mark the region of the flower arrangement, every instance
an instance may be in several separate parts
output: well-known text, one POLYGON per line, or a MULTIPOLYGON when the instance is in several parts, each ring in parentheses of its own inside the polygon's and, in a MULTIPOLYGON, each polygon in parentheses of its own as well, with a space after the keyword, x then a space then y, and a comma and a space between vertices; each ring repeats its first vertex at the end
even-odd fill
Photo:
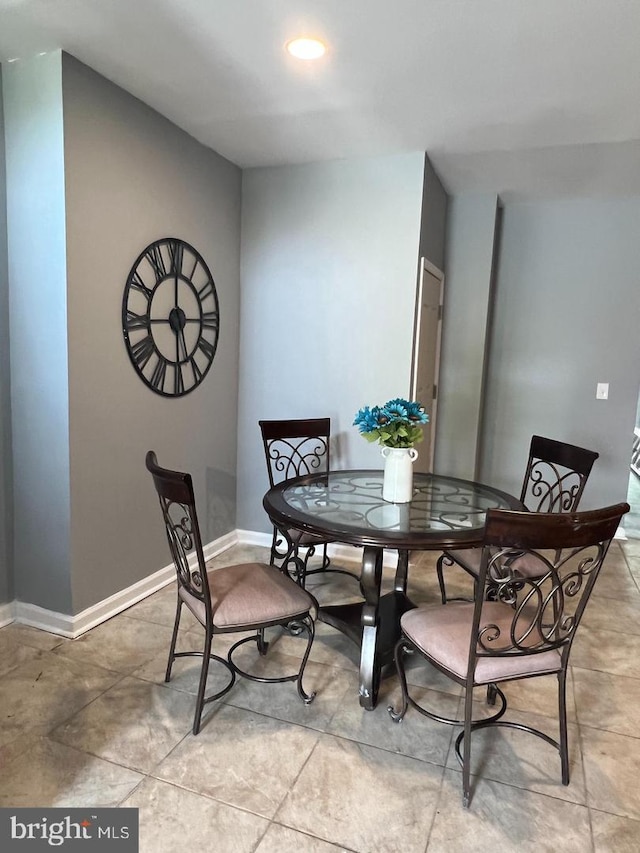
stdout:
POLYGON ((368 442, 377 442, 383 446, 394 448, 410 448, 423 439, 422 427, 430 420, 421 403, 398 398, 389 401, 383 406, 366 407, 362 408, 357 412, 353 424, 358 427, 360 432, 368 442))

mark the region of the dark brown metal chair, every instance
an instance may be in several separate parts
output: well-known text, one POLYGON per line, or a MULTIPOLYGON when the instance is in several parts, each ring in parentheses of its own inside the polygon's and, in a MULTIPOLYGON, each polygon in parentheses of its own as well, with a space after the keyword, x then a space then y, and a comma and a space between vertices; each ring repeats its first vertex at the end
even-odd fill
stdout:
POLYGON ((191 475, 160 468, 153 450, 146 454, 146 466, 152 475, 162 511, 168 540, 177 575, 177 608, 165 680, 170 681, 173 662, 180 657, 203 657, 192 734, 197 735, 200 729, 204 705, 225 695, 233 685, 237 674, 258 682, 269 683, 295 681, 300 698, 308 705, 316 695, 306 693, 301 683, 314 636, 314 623, 310 612, 318 606, 313 597, 275 567, 261 563, 249 563, 208 570, 205 563, 197 516, 191 475), (266 628, 277 625, 286 627, 295 633, 307 632, 308 640, 299 670, 294 674, 276 678, 258 677, 243 670, 232 660, 235 649, 248 642, 256 642, 260 655, 266 655, 268 644, 263 637, 266 628), (204 628, 204 651, 175 651, 182 605, 187 607, 204 628), (206 684, 210 660, 215 660, 229 671, 229 681, 223 689, 205 698, 206 684), (255 632, 238 640, 230 649, 226 659, 210 653, 215 634, 248 631, 255 632))
MULTIPOLYGON (((599 454, 593 451, 544 437, 534 435, 531 439, 528 462, 519 499, 529 511, 553 513, 573 512, 577 509, 593 465, 599 454)), ((450 600, 461 600, 447 597, 444 575, 445 567, 459 566, 476 581, 478 576, 482 552, 480 548, 446 551, 437 559, 436 570, 443 604, 450 600)))
MULTIPOLYGON (((321 473, 330 469, 330 418, 316 418, 312 419, 259 420, 261 430, 270 487, 289 479, 308 474, 321 473)), ((274 526, 271 549, 270 562, 275 565, 278 560, 281 568, 287 571, 304 588, 307 575, 328 571, 358 577, 345 569, 332 567, 327 552, 327 544, 333 540, 291 529, 280 530, 274 526), (320 567, 309 569, 309 562, 319 548, 323 553, 320 567)))
POLYGON ((446 724, 464 726, 455 742, 456 754, 462 766, 464 806, 470 805, 470 778, 471 732, 490 726, 508 726, 535 734, 560 751, 563 785, 569 785, 569 767, 566 710, 566 674, 572 642, 611 541, 629 504, 621 503, 604 509, 566 514, 520 512, 490 509, 487 514, 483 549, 474 602, 458 602, 425 606, 406 612, 401 619, 402 634, 394 653, 402 690, 402 704, 399 710, 388 708, 393 721, 401 722, 410 705, 426 716, 446 724), (559 742, 541 731, 519 723, 503 720, 508 701, 497 683, 552 674, 558 675, 559 742), (464 720, 446 719, 425 709, 409 696, 404 668, 404 654, 417 653, 465 689, 464 720), (472 720, 473 687, 487 686, 487 703, 493 706, 500 698, 500 708, 489 717, 472 720), (522 560, 534 560, 538 570, 534 576, 522 575, 517 569, 522 560))

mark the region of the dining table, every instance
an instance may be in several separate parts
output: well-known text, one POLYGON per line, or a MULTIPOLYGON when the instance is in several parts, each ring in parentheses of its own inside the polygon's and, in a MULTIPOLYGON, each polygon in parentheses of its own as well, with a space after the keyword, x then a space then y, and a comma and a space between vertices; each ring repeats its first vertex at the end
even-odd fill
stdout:
POLYGON ((317 618, 341 631, 360 646, 359 679, 359 700, 362 707, 370 711, 376 707, 381 677, 391 671, 395 645, 400 636, 400 620, 403 613, 415 606, 407 592, 409 557, 411 551, 464 549, 482 546, 486 510, 490 508, 521 510, 526 509, 517 497, 487 484, 431 473, 413 473, 412 499, 406 503, 389 503, 382 498, 383 470, 332 470, 285 480, 271 488, 263 497, 263 505, 273 524, 291 541, 291 531, 316 535, 333 542, 362 547, 360 589, 362 600, 350 603, 319 606, 317 618), (392 591, 381 594, 384 552, 390 549, 399 552, 392 591))

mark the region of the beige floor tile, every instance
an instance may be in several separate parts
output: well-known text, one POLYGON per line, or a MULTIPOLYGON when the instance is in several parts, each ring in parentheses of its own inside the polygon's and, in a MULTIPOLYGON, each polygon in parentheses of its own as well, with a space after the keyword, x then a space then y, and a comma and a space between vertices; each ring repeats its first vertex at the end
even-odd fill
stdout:
POLYGON ((192 851, 214 851, 218 853, 251 853, 269 826, 268 821, 263 818, 231 807, 159 780, 147 778, 139 788, 122 803, 123 807, 139 808, 139 823, 140 853, 175 853, 179 850, 192 851))
POLYGON ((276 820, 299 831, 308 833, 336 845, 365 853, 420 853, 424 850, 434 812, 443 769, 434 765, 324 734, 276 816, 276 820))
MULTIPOLYGON (((175 582, 148 597, 125 611, 123 615, 133 619, 138 619, 169 626, 173 629, 176 613, 177 596, 175 582)), ((200 629, 200 624, 184 604, 181 610, 180 630, 191 630, 200 629)))
MULTIPOLYGON (((561 781, 561 763, 558 751, 541 739, 527 732, 502 726, 480 729, 472 733, 471 760, 471 772, 483 778, 580 804, 586 804, 586 795, 579 736, 576 724, 568 724, 568 737, 570 772, 570 785, 564 786, 561 781)), ((537 728, 557 740, 559 735, 557 721, 541 715, 508 710, 503 719, 537 728)), ((450 769, 459 769, 460 765, 452 747, 447 764, 450 769)), ((479 718, 487 713, 487 705, 478 702, 474 707, 474 716, 479 718)), ((461 699, 459 714, 463 714, 461 699)))
POLYGON ((3 628, 0 632, 0 644, 6 641, 12 640, 23 645, 44 651, 48 651, 69 641, 67 638, 29 626, 15 622, 3 628))
POLYGON ((270 548, 262 546, 238 543, 217 556, 212 558, 207 561, 208 568, 218 568, 231 565, 248 563, 253 562, 260 562, 269 563, 270 548))
POLYGON ((120 679, 121 675, 90 664, 62 659, 54 652, 39 652, 37 658, 14 669, 0 680, 0 744, 8 744, 30 729, 45 733, 88 704, 120 679))
POLYGON ((594 597, 620 598, 628 595, 633 600, 640 598, 640 594, 633 576, 630 571, 629 566, 624 556, 622 554, 614 557, 608 556, 601 570, 593 593, 594 597))
POLYGON ((581 625, 574 641, 571 653, 570 663, 574 667, 612 673, 618 675, 640 678, 640 635, 627 635, 614 631, 593 629, 585 625, 581 625))
POLYGON ((495 853, 545 853, 587 853, 591 848, 588 808, 529 791, 525 791, 489 780, 473 780, 472 799, 468 810, 462 807, 462 780, 460 772, 450 770, 446 772, 427 849, 428 853, 471 853, 482 849, 495 853))
POLYGON ((632 678, 573 667, 574 688, 577 708, 577 717, 580 724, 634 737, 637 737, 640 730, 640 679, 632 678))
MULTIPOLYGON (((201 657, 183 657, 175 660, 172 667, 171 679, 168 683, 164 681, 167 668, 169 645, 130 674, 135 677, 193 694, 197 694, 202 663, 201 657)), ((209 669, 207 685, 207 696, 222 689, 229 679, 228 670, 220 663, 212 660, 209 669)), ((204 630, 185 632, 179 632, 176 650, 180 652, 193 651, 203 652, 204 630)), ((229 648, 241 635, 236 634, 215 635, 212 651, 215 656, 226 659, 229 648)))
POLYGON ((586 609, 578 632, 583 633, 585 629, 618 632, 628 635, 640 635, 640 596, 633 600, 621 600, 617 598, 609 598, 593 595, 586 609))
MULTIPOLYGON (((232 690, 225 699, 230 704, 260 713, 265 713, 274 718, 325 732, 346 694, 357 696, 358 682, 356 674, 310 661, 306 667, 303 679, 303 686, 307 693, 316 692, 313 703, 306 705, 299 696, 295 682, 267 684, 239 678, 232 690)), ((251 670, 254 674, 275 677, 296 672, 300 664, 300 658, 279 654, 275 651, 261 660, 253 661, 251 670)))
POLYGON ((127 676, 114 687, 53 731, 51 737, 58 741, 130 768, 149 773, 189 731, 193 721, 194 701, 190 695, 127 676))
MULTIPOLYGON (((329 727, 329 732, 337 736, 444 766, 446 762, 454 728, 432 720, 419 713, 416 709, 409 707, 405 718, 397 724, 389 716, 388 707, 401 708, 401 691, 396 679, 389 679, 381 683, 378 706, 372 711, 362 711, 356 692, 346 694, 329 727)), ((418 687, 410 689, 410 695, 424 707, 442 716, 455 719, 458 708, 458 697, 418 687)))
MULTIPOLYGON (((352 672, 358 670, 360 658, 360 648, 346 636, 332 626, 317 620, 315 628, 315 636, 310 655, 310 660, 331 666, 345 669, 352 672)), ((300 654, 298 650, 301 644, 301 639, 283 634, 274 641, 274 648, 284 653, 296 656, 300 654)))
POLYGON ((271 823, 269 829, 256 849, 256 853, 344 853, 348 853, 347 848, 336 846, 309 835, 306 835, 276 823, 271 823))
POLYGON ((37 661, 41 656, 41 650, 17 641, 15 635, 5 635, 5 631, 13 626, 8 626, 0 631, 0 678, 24 664, 30 661, 37 661))
POLYGON ((228 705, 218 705, 213 712, 213 717, 196 738, 190 734, 153 772, 154 776, 223 802, 268 818, 272 817, 316 744, 319 735, 311 730, 228 705))
POLYGON ((640 789, 637 782, 640 771, 640 739, 581 726, 582 747, 589 806, 595 809, 640 820, 640 789))
MULTIPOLYGON (((533 711, 556 720, 558 719, 558 680, 556 674, 534 678, 505 682, 499 685, 507 699, 509 709, 528 712, 533 711)), ((567 718, 569 722, 577 721, 572 674, 570 670, 567 674, 566 696, 567 706, 567 718)), ((477 689, 478 697, 483 699, 486 694, 486 688, 477 689)))
POLYGON ((0 779, 0 807, 116 807, 144 778, 141 774, 45 738, 38 738, 28 750, 3 769, 0 779))
POLYGON ((608 814, 591 809, 591 819, 595 853, 637 853, 640 848, 640 821, 608 814))
POLYGON ((167 626, 119 615, 111 619, 76 639, 55 649, 54 653, 69 660, 87 662, 123 673, 130 673, 155 656, 160 650, 169 649, 171 637, 171 628, 167 626))

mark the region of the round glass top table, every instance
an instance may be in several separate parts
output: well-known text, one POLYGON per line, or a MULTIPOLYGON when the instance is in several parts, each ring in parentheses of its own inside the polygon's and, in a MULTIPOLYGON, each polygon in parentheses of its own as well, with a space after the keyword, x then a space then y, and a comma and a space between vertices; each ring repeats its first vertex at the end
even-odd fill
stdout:
POLYGON ((473 548, 481 545, 486 511, 490 508, 524 510, 523 504, 512 495, 484 484, 435 474, 414 473, 412 501, 405 504, 388 503, 382 499, 383 472, 375 470, 344 470, 308 475, 284 481, 267 491, 262 503, 271 520, 290 542, 290 529, 330 538, 334 541, 363 547, 360 587, 365 601, 319 608, 319 619, 339 629, 360 645, 360 704, 370 710, 375 708, 382 669, 392 663, 394 646, 400 635, 400 616, 414 606, 406 594, 409 551, 413 550, 473 548), (384 549, 397 549, 399 556, 393 592, 380 595, 384 549))

